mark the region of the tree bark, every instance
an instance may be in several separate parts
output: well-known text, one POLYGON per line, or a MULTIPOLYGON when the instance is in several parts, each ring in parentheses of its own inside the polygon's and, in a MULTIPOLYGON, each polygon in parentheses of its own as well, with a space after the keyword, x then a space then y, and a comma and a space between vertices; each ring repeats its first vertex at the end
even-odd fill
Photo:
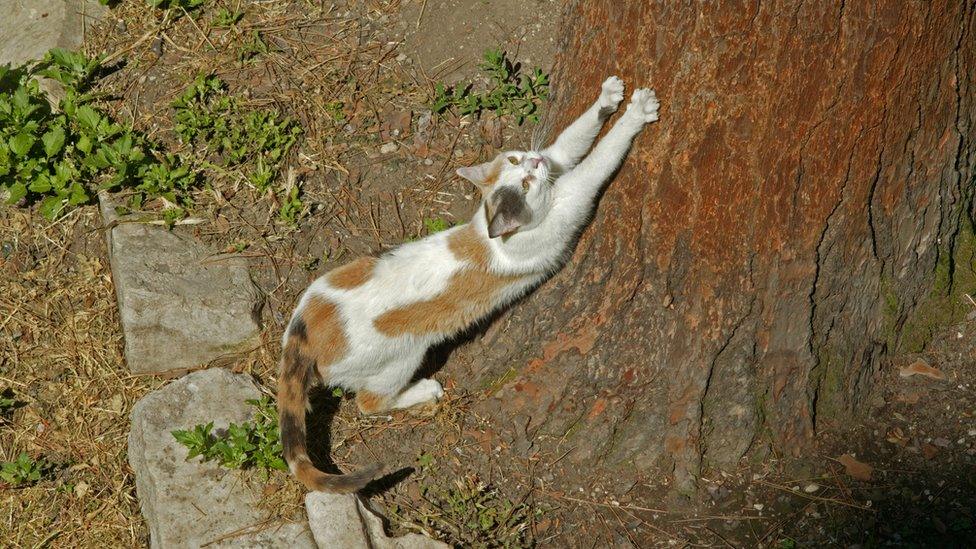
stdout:
POLYGON ((886 355, 925 343, 925 322, 951 312, 971 283, 974 146, 974 2, 968 1, 801 2, 701 2, 585 0, 567 7, 553 82, 558 87, 551 107, 553 128, 563 128, 594 99, 605 76, 620 75, 630 88, 653 86, 662 102, 661 121, 646 128, 603 198, 568 267, 502 319, 500 329, 489 333, 488 358, 495 370, 516 369, 507 406, 527 439, 544 447, 574 439, 581 443, 568 459, 579 464, 633 462, 640 470, 664 466, 682 490, 689 490, 704 466, 729 467, 753 449, 802 450, 824 423, 862 409, 886 355))

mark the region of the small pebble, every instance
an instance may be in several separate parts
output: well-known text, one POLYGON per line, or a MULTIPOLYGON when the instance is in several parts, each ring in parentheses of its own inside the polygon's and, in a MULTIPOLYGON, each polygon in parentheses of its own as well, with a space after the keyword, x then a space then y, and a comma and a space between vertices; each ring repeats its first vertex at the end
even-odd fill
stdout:
POLYGON ((380 148, 380 154, 388 154, 392 153, 396 151, 398 147, 395 143, 392 142, 383 144, 380 148))
POLYGON ((810 483, 804 487, 804 492, 810 494, 815 492, 819 490, 820 488, 818 484, 814 483, 810 483))
POLYGON ((761 511, 764 509, 764 505, 759 503, 755 504, 753 506, 756 510, 761 511))

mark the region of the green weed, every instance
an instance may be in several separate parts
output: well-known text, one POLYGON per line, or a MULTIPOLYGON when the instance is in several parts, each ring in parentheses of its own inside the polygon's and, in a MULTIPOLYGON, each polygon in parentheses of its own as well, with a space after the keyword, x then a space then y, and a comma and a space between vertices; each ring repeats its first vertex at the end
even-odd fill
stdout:
POLYGON ((239 98, 228 93, 226 84, 216 76, 200 75, 172 104, 175 111, 175 131, 183 142, 194 147, 198 156, 223 167, 240 171, 257 191, 264 193, 273 189, 281 206, 278 214, 284 221, 295 222, 303 207, 296 184, 288 188, 274 188, 273 184, 278 177, 283 161, 302 133, 301 128, 291 119, 272 109, 247 110, 242 104, 239 98))
POLYGON ((513 115, 519 125, 527 120, 537 124, 539 120, 537 108, 549 96, 549 77, 538 68, 527 74, 522 73, 520 64, 512 62, 502 50, 492 48, 484 53, 482 62, 479 66, 489 78, 489 88, 482 92, 475 92, 472 85, 449 87, 442 83, 435 84, 434 97, 430 105, 432 112, 441 113, 450 108, 456 109, 459 115, 473 114, 478 115, 486 111, 494 112, 498 115, 513 115))
POLYGON ((347 119, 344 110, 345 104, 341 101, 333 101, 326 104, 325 109, 337 125, 346 124, 347 119))
MULTIPOLYGON (((396 505, 390 506, 390 514, 406 526, 419 531, 433 534, 456 546, 479 548, 512 548, 531 547, 533 543, 530 537, 529 525, 533 518, 533 511, 525 504, 512 502, 501 498, 495 489, 473 476, 467 476, 456 479, 453 485, 446 488, 425 486, 421 488, 422 503, 421 508, 402 508, 396 505)), ((422 467, 429 467, 434 462, 431 456, 423 454, 418 461, 422 467)))
POLYGON ((15 461, 7 462, 0 462, 0 480, 10 485, 17 486, 34 483, 40 480, 43 474, 50 469, 50 465, 42 459, 40 460, 35 460, 25 453, 21 453, 15 461))
POLYGON ((8 423, 10 420, 14 411, 18 408, 24 405, 24 403, 16 399, 13 390, 9 388, 5 388, 0 393, 0 424, 8 423))
POLYGON ((188 172, 176 174, 168 173, 178 161, 161 162, 156 159, 154 147, 129 127, 115 122, 94 105, 90 86, 102 71, 100 59, 89 59, 80 54, 54 48, 37 64, 18 67, 0 66, 0 192, 9 204, 40 204, 39 211, 46 219, 54 219, 68 209, 91 201, 94 194, 101 190, 114 190, 124 187, 136 191, 132 200, 140 204, 146 196, 163 197, 172 205, 189 204, 187 191, 197 183, 196 175, 188 172), (38 76, 48 77, 63 85, 65 93, 56 110, 52 109, 37 80, 38 76))
POLYGON ((446 230, 451 226, 448 221, 441 218, 425 218, 423 221, 425 229, 426 229, 428 234, 432 234, 446 230))
POLYGON ((241 46, 238 52, 238 57, 241 62, 248 62, 260 55, 265 55, 271 51, 268 45, 257 30, 253 30, 249 38, 241 46))
POLYGON ((187 461, 201 455, 203 461, 216 461, 223 467, 238 469, 257 468, 265 476, 272 470, 287 470, 287 465, 281 456, 282 452, 277 413, 274 403, 268 396, 257 400, 245 401, 256 409, 254 420, 240 424, 231 423, 225 431, 214 433, 213 422, 203 425, 197 425, 189 430, 176 430, 171 433, 177 441, 189 450, 187 461))
POLYGON ((189 11, 202 6, 207 0, 148 0, 149 5, 155 8, 164 9, 183 9, 189 11))
POLYGON ((226 28, 234 26, 243 19, 244 15, 243 11, 233 11, 225 7, 221 7, 216 13, 213 19, 213 26, 220 28, 226 28))

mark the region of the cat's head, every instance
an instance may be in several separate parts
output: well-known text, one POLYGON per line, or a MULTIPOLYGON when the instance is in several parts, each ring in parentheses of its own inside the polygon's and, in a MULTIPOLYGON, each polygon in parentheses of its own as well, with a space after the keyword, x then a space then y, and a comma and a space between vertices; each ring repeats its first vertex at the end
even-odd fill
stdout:
POLYGON ((493 238, 531 230, 543 220, 551 205, 550 162, 537 152, 509 151, 498 155, 492 161, 469 167, 458 168, 457 174, 475 184, 483 196, 489 236, 493 238))

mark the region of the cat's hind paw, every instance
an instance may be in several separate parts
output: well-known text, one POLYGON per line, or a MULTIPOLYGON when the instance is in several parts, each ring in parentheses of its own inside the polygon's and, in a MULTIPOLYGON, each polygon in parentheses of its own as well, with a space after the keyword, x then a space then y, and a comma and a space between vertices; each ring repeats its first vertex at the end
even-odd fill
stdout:
POLYGON ((426 378, 418 381, 416 384, 416 389, 421 393, 427 395, 428 399, 436 401, 443 397, 445 393, 441 385, 437 380, 430 378, 426 378))
POLYGON ((660 104, 653 89, 641 88, 634 91, 629 105, 627 109, 627 114, 638 117, 642 122, 647 123, 653 122, 659 120, 658 110, 660 104))
POLYGON ((444 391, 440 383, 434 379, 426 378, 416 382, 401 393, 393 404, 393 408, 404 409, 431 402, 435 402, 444 396, 444 391))
POLYGON ((615 76, 611 76, 604 81, 601 87, 601 93, 598 99, 598 103, 601 113, 610 114, 616 111, 624 96, 624 84, 622 80, 615 76))

